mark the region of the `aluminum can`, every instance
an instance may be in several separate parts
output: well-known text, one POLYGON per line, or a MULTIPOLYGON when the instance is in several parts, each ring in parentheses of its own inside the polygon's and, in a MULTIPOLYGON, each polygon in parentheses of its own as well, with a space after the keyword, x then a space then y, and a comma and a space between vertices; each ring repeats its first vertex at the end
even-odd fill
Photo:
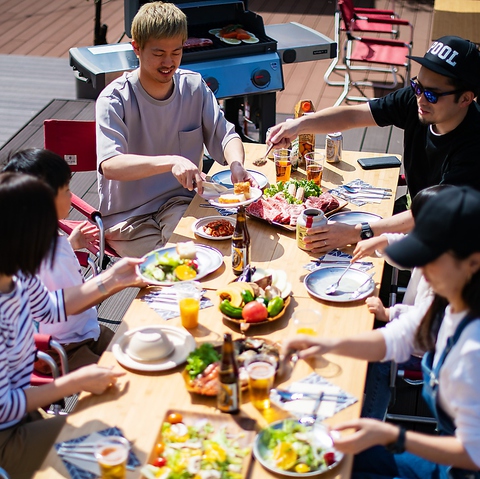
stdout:
POLYGON ((309 208, 304 210, 302 214, 298 217, 297 221, 296 230, 296 235, 297 245, 300 249, 305 250, 307 249, 304 239, 305 238, 307 229, 327 223, 327 220, 322 210, 315 208, 309 208))
POLYGON ((325 148, 326 152, 326 161, 330 163, 337 163, 342 160, 343 140, 343 136, 341 132, 336 132, 334 133, 330 133, 326 135, 326 144, 325 148))

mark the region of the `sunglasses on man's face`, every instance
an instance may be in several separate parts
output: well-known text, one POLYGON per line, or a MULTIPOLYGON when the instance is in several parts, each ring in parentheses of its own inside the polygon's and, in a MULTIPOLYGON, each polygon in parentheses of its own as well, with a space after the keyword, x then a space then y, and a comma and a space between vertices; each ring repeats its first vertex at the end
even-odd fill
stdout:
POLYGON ((438 102, 439 97, 450 95, 461 92, 463 90, 455 90, 447 92, 439 93, 433 92, 424 88, 418 81, 416 76, 410 80, 410 85, 416 96, 424 95, 426 99, 429 103, 434 104, 438 102))

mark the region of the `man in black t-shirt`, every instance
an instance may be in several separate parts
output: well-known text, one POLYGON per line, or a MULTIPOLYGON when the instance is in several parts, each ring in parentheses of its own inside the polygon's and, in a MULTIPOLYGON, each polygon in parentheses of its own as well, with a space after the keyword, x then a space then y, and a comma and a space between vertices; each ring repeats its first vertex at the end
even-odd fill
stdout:
MULTIPOLYGON (((394 125, 404 130, 404 152, 403 159, 409 191, 412 197, 424 188, 438 184, 469 185, 480 191, 480 107, 474 99, 480 91, 480 53, 473 43, 458 37, 446 36, 434 42, 423 57, 409 57, 422 65, 418 75, 411 80, 411 85, 388 95, 357 106, 333 107, 274 126, 270 131, 266 143, 285 148, 301 132, 327 133, 333 131, 344 131, 355 127, 387 126, 394 125)), ((312 253, 323 253, 386 232, 407 232, 414 226, 410 210, 370 225, 366 223, 351 225, 332 223, 317 228, 306 237, 312 253)))

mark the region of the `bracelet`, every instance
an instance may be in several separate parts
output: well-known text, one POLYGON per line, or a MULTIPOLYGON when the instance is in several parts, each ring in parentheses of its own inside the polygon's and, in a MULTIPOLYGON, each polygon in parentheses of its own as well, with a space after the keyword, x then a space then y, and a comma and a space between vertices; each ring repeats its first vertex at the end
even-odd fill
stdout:
POLYGON ((404 452, 405 452, 406 430, 405 428, 400 426, 399 429, 399 434, 397 440, 385 446, 386 450, 393 454, 400 454, 404 452))
POLYGON ((108 292, 100 276, 98 276, 96 277, 96 281, 98 288, 99 292, 103 295, 108 295, 108 292))

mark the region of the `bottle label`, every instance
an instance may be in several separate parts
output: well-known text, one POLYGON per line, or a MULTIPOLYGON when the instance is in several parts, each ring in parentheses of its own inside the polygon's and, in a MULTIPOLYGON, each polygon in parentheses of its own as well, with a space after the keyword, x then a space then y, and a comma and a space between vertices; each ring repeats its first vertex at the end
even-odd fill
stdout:
POLYGON ((248 248, 238 248, 232 245, 232 267, 234 271, 239 272, 243 272, 245 266, 249 263, 248 252, 248 248))
POLYGON ((240 394, 241 392, 238 383, 233 383, 229 384, 220 382, 219 389, 217 397, 217 404, 218 408, 223 412, 234 412, 239 410, 240 404, 240 394))

